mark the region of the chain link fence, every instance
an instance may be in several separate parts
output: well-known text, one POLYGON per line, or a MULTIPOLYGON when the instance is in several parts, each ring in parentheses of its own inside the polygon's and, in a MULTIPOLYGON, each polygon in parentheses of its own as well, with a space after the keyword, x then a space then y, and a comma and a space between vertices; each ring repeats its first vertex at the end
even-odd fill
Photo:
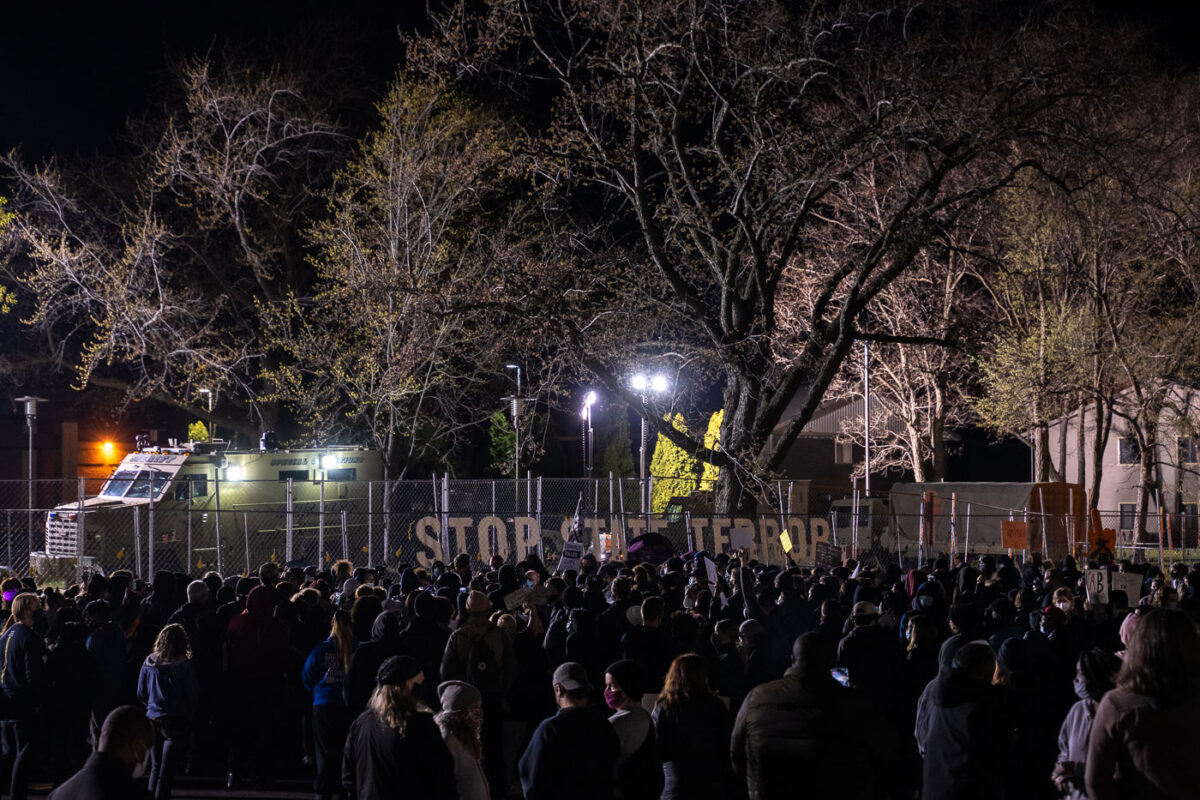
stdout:
MULTIPOLYGON (((326 565, 342 557, 358 564, 408 564, 425 566, 465 553, 485 563, 497 554, 511 562, 535 552, 553 567, 574 525, 586 548, 601 557, 621 557, 629 543, 646 532, 660 533, 678 553, 701 548, 715 553, 745 550, 750 557, 775 565, 787 564, 786 545, 795 564, 833 564, 849 552, 872 552, 881 563, 895 553, 907 565, 944 554, 1006 552, 999 535, 989 530, 1010 519, 1027 523, 1024 555, 1037 551, 1058 559, 1069 552, 1085 558, 1091 546, 1083 519, 994 510, 900 521, 864 504, 860 512, 836 505, 828 514, 791 513, 784 503, 777 512, 728 518, 705 511, 702 503, 676 502, 654 513, 643 502, 649 488, 636 480, 572 479, 370 481, 232 480, 167 478, 136 501, 105 499, 103 481, 0 481, 0 558, 8 572, 65 581, 90 570, 128 569, 143 578, 164 569, 195 574, 212 569, 225 574, 252 571, 265 562, 326 565)), ((1164 560, 1185 560, 1200 547, 1196 513, 1148 514, 1145 534, 1138 537, 1136 515, 1126 508, 1099 515, 1112 537, 1106 542, 1118 558, 1158 560, 1160 525, 1164 560)))

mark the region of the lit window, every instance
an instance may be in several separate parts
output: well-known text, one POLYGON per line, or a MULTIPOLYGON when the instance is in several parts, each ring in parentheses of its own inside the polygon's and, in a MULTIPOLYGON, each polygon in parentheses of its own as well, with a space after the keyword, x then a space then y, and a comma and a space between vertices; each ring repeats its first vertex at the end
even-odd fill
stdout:
POLYGON ((1200 463, 1200 437, 1178 437, 1178 455, 1180 464, 1195 464, 1200 463))

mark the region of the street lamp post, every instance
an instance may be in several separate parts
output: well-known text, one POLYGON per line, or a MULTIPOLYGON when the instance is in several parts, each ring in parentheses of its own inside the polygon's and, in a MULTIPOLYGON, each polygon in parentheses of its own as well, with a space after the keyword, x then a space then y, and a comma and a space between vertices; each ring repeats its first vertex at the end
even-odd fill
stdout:
POLYGON ((583 424, 582 429, 583 464, 587 479, 591 480, 593 468, 593 447, 594 439, 592 421, 592 408, 597 399, 596 391, 589 391, 585 396, 581 416, 583 424))
POLYGON ((516 371, 516 391, 511 400, 511 412, 513 420, 514 434, 514 488, 513 509, 514 517, 518 512, 519 507, 520 445, 519 423, 521 396, 521 368, 517 363, 506 364, 506 369, 516 371))
POLYGON ((38 402, 47 402, 46 399, 31 395, 23 396, 16 400, 25 404, 25 415, 28 432, 28 509, 27 530, 28 544, 32 544, 34 505, 34 435, 36 426, 37 406, 38 402))
POLYGON ((214 428, 212 420, 213 401, 213 397, 211 389, 206 388, 202 388, 198 390, 200 394, 207 396, 207 405, 209 414, 208 427, 209 434, 208 437, 210 444, 214 439, 214 428))
MULTIPOLYGON (((631 385, 634 390, 640 392, 642 405, 646 405, 650 393, 658 394, 666 391, 669 385, 666 376, 658 374, 649 377, 642 373, 636 373, 631 380, 631 385)), ((641 421, 640 454, 640 468, 639 472, 641 485, 640 490, 643 515, 648 513, 650 497, 647 482, 647 445, 648 431, 646 419, 642 415, 641 421)))

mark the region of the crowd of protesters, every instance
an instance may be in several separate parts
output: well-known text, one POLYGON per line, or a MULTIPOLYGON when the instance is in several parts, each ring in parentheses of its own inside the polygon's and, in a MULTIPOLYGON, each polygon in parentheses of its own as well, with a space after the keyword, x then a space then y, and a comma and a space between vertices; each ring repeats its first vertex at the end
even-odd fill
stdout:
POLYGON ((1088 596, 1083 572, 1072 558, 1018 565, 1005 556, 933 561, 915 570, 849 561, 832 569, 766 566, 749 559, 701 553, 653 564, 601 563, 586 555, 577 571, 550 572, 537 557, 485 565, 462 555, 448 565, 357 568, 343 560, 324 570, 263 564, 253 576, 157 574, 149 585, 120 570, 61 590, 11 577, 0 583, 7 620, 0 642, 0 710, 4 789, 23 800, 31 783, 56 785, 52 798, 167 798, 181 775, 222 775, 230 786, 266 787, 305 768, 314 778, 315 797, 493 800, 509 797, 644 800, 812 798, 1200 798, 1200 593, 1200 571, 1105 563, 1081 566, 1139 574, 1142 596, 1088 596))

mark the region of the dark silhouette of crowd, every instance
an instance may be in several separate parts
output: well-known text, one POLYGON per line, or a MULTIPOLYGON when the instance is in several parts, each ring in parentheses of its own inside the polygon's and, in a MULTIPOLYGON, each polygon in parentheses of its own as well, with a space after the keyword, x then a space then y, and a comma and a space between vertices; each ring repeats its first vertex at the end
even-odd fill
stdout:
POLYGON ((121 570, 60 589, 17 577, 0 582, 6 621, 0 641, 1 791, 18 800, 40 784, 56 799, 169 797, 183 776, 218 776, 231 787, 270 788, 282 779, 308 774, 316 798, 703 800, 824 797, 910 800, 1084 798, 1099 800, 1200 798, 1200 593, 1200 572, 1177 564, 1166 573, 1147 565, 1031 560, 1020 565, 1004 555, 933 560, 915 569, 849 560, 834 568, 779 567, 701 552, 655 564, 596 561, 589 553, 576 570, 551 571, 533 554, 516 564, 498 557, 486 565, 460 554, 451 565, 358 567, 341 560, 324 569, 264 564, 252 575, 156 573, 150 585, 121 570), (1084 571, 1137 575, 1138 598, 1117 590, 1089 596, 1084 571))

